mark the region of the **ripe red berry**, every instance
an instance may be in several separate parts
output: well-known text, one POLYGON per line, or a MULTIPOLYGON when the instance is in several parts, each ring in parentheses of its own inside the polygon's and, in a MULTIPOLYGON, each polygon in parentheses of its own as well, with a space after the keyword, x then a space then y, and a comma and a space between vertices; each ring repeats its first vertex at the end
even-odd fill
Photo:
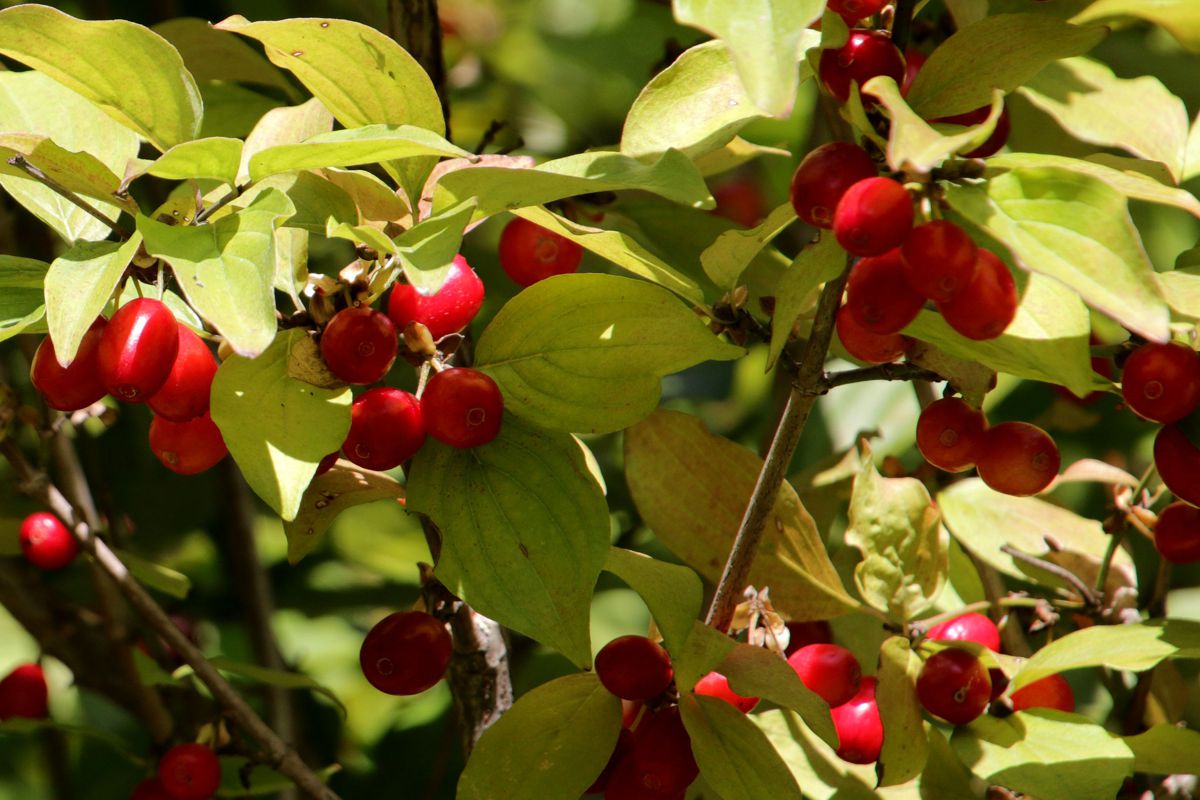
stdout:
POLYGON ((877 169, 872 159, 863 148, 848 142, 832 142, 820 146, 806 155, 793 175, 790 186, 790 200, 799 218, 809 224, 819 228, 830 229, 833 224, 834 211, 842 197, 849 188, 860 181, 877 176, 877 169))
POLYGON ((229 453, 219 429, 213 421, 210 414, 206 412, 201 416, 180 424, 158 416, 153 419, 150 426, 149 441, 151 450, 165 467, 181 475, 194 475, 205 471, 216 465, 229 453))
POLYGON ((364 639, 360 653, 360 664, 364 677, 378 690, 389 695, 411 695, 426 691, 440 681, 449 666, 452 652, 452 639, 444 624, 431 615, 420 611, 406 611, 392 614, 375 625, 364 639))
POLYGON ((583 254, 583 248, 578 244, 533 222, 518 217, 511 220, 501 234, 498 250, 499 261, 506 274, 519 285, 525 288, 551 276, 573 273, 578 270, 583 254))
POLYGON ((625 700, 646 701, 662 693, 674 678, 669 653, 657 643, 644 636, 628 635, 612 640, 601 649, 595 658, 595 671, 600 681, 611 693, 625 700))
POLYGON ((51 408, 69 412, 85 408, 100 400, 107 392, 101 374, 98 355, 99 344, 107 323, 103 318, 97 318, 85 334, 70 366, 64 368, 58 362, 53 343, 48 336, 43 339, 34 355, 30 374, 31 382, 51 408))
POLYGON ((717 672, 711 672, 699 680, 694 688, 694 693, 720 699, 733 706, 743 713, 749 713, 761 699, 757 697, 746 697, 733 692, 729 685, 727 677, 717 672))
POLYGON ((832 720, 839 739, 837 755, 845 761, 856 764, 869 764, 878 760, 883 741, 883 729, 875 695, 878 680, 873 677, 864 677, 861 682, 858 692, 846 702, 831 709, 832 720))
POLYGON ((862 677, 860 664, 849 650, 834 644, 812 644, 798 650, 788 658, 788 662, 806 687, 824 699, 832 707, 836 707, 850 700, 858 691, 862 677))
POLYGON ((178 324, 170 310, 160 301, 150 298, 137 298, 118 309, 106 326, 99 342, 98 357, 102 378, 109 393, 125 402, 138 403, 145 402, 161 388, 167 379, 175 362, 179 344, 178 324))
POLYGON ((811 644, 830 644, 833 640, 831 627, 826 620, 805 622, 790 622, 786 623, 789 633, 789 643, 785 651, 785 656, 790 656, 799 649, 811 644))
POLYGON ((826 49, 821 52, 818 69, 820 78, 825 90, 840 102, 844 102, 849 98, 851 84, 855 82, 861 87, 871 78, 880 75, 890 75, 898 85, 904 80, 905 64, 900 51, 886 34, 878 31, 856 29, 850 31, 846 44, 839 48, 826 49))
POLYGON ((675 800, 695 779, 699 771, 691 748, 690 739, 684 726, 677 706, 670 706, 644 716, 634 733, 633 746, 615 768, 605 790, 605 800, 675 800))
POLYGON ((910 286, 906 278, 899 250, 895 249, 877 257, 861 259, 852 269, 847 282, 845 307, 861 327, 874 334, 883 335, 897 333, 915 319, 925 302, 925 298, 910 286))
POLYGON ((902 245, 901 251, 908 278, 913 287, 931 300, 943 302, 951 300, 956 293, 972 281, 977 267, 977 248, 969 234, 959 226, 946 220, 936 220, 914 227, 902 245))
POLYGON ((219 759, 211 749, 195 742, 175 746, 165 754, 159 762, 158 779, 161 786, 173 800, 206 800, 215 794, 220 785, 221 771, 219 759))
POLYGON ((1156 436, 1153 453, 1155 465, 1161 479, 1168 489, 1178 498, 1194 506, 1200 506, 1200 452, 1180 426, 1172 424, 1164 426, 1156 436))
POLYGON ((151 778, 143 781, 136 786, 129 800, 174 800, 165 790, 156 778, 151 778))
POLYGON ((1176 341, 1163 344, 1149 343, 1138 347, 1125 362, 1122 374, 1122 396, 1133 411, 1144 418, 1157 422, 1170 423, 1183 419, 1200 405, 1200 358, 1193 349, 1176 341))
POLYGON ((315 472, 314 477, 322 475, 333 468, 341 454, 340 451, 336 451, 323 457, 319 463, 315 472))
POLYGON ((458 255, 454 259, 442 288, 432 295, 421 294, 411 284, 398 284, 392 288, 387 313, 398 331, 402 332, 410 322, 420 322, 426 326, 435 341, 466 327, 479 311, 484 299, 484 284, 462 256, 458 255))
POLYGON ((925 460, 939 469, 949 472, 960 472, 971 468, 975 463, 984 440, 987 423, 982 411, 974 408, 960 398, 941 398, 926 407, 919 416, 916 429, 916 441, 918 448, 925 460))
POLYGON ((1182 502, 1176 502, 1167 506, 1159 515, 1154 530, 1154 544, 1160 555, 1169 562, 1177 564, 1188 564, 1200 561, 1200 510, 1182 502))
POLYGON ((411 459, 425 441, 426 431, 419 400, 411 394, 395 388, 379 387, 366 392, 354 401, 351 411, 351 427, 341 450, 347 459, 361 467, 378 471, 390 470, 411 459))
POLYGON ((987 617, 978 613, 968 613, 951 619, 931 627, 926 635, 930 640, 975 642, 986 647, 994 652, 1000 652, 1000 636, 997 626, 987 617))
POLYGON ((500 432, 503 414, 503 398, 499 388, 491 377, 477 370, 466 368, 450 368, 439 372, 429 379, 421 399, 421 410, 429 434, 443 443, 459 448, 479 447, 493 441, 500 432))
POLYGON ((398 352, 398 335, 392 320, 381 312, 365 307, 344 309, 333 316, 322 333, 320 344, 322 356, 330 371, 346 383, 363 385, 378 382, 390 370, 398 352))
POLYGON ((730 220, 746 228, 757 226, 765 217, 768 212, 761 191, 753 182, 745 178, 739 178, 734 180, 726 181, 714 187, 712 193, 716 205, 712 213, 730 220))
POLYGON ((634 742, 634 733, 624 726, 619 732, 616 744, 608 762, 600 774, 593 783, 584 793, 585 795, 598 794, 604 791, 611 777, 617 766, 631 750, 634 742))
MULTIPOLYGON (((1006 144, 1010 134, 1011 122, 1006 106, 1002 110, 992 134, 978 147, 963 154, 966 158, 985 158, 995 154, 1006 144)), ((965 126, 972 126, 977 125, 985 121, 990 113, 990 106, 986 106, 961 114, 930 120, 936 123, 946 123, 965 126)))
POLYGON ((917 696, 923 707, 932 714, 952 724, 959 725, 969 723, 980 715, 989 703, 991 695, 991 682, 987 669, 980 660, 967 650, 949 648, 934 654, 926 661, 916 682, 917 696))
POLYGON ((152 411, 157 415, 173 422, 185 422, 200 416, 209 411, 211 387, 217 368, 217 363, 212 353, 201 338, 183 324, 177 324, 178 351, 171 370, 164 384, 147 402, 152 411))
POLYGON ((972 340, 986 340, 996 338, 1002 334, 1015 317, 1019 302, 1014 280, 1007 267, 999 258, 989 251, 979 248, 975 277, 967 285, 959 289, 949 301, 940 302, 936 305, 948 324, 961 335, 972 340))
POLYGON ((24 519, 20 527, 19 538, 22 551, 28 561, 41 569, 53 571, 62 569, 72 563, 78 553, 79 545, 76 538, 57 516, 46 512, 35 512, 24 519))
POLYGON ((1067 712, 1074 712, 1076 706, 1073 691, 1065 679, 1059 674, 1054 674, 1033 682, 1014 692, 1011 697, 1013 709, 1019 711, 1034 708, 1049 708, 1067 712))
POLYGON ((827 9, 839 14, 850 24, 878 13, 892 0, 829 0, 827 9))
POLYGON ((906 67, 901 89, 902 96, 906 97, 918 73, 927 60, 927 56, 921 51, 910 48, 904 54, 906 67))
POLYGON ((906 353, 913 343, 911 338, 898 333, 878 334, 864 328, 844 306, 838 312, 836 318, 836 329, 839 340, 850 355, 859 360, 874 364, 891 363, 906 353))
POLYGON ((15 718, 44 719, 49 717, 48 696, 48 688, 42 668, 36 664, 21 664, 0 681, 0 722, 15 718))
POLYGON ((1041 428, 1025 422, 1005 422, 988 429, 984 435, 982 447, 975 457, 980 478, 995 491, 1017 496, 1035 495, 1048 487, 1057 475, 1061 461, 1060 453, 1053 439, 1041 428))
POLYGON ((840 245, 849 253, 860 256, 877 256, 900 246, 911 231, 914 216, 912 200, 904 186, 891 178, 873 177, 860 181, 849 188, 838 203, 834 215, 833 230, 840 245))

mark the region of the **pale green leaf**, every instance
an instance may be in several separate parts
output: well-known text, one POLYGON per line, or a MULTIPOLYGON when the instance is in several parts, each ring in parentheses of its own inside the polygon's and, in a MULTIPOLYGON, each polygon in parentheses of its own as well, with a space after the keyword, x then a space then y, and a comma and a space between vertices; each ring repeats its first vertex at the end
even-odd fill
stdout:
POLYGON ((788 800, 802 800, 800 789, 782 758, 770 744, 764 733, 741 712, 722 700, 703 696, 685 695, 680 698, 679 710, 691 741, 692 751, 705 781, 724 800, 761 800, 765 798, 788 800))
POLYGON ((395 255, 397 251, 395 242, 378 228, 370 225, 353 225, 330 218, 327 222, 324 234, 326 238, 340 238, 373 249, 382 254, 395 255))
POLYGON ((762 156, 772 156, 791 157, 791 152, 782 148, 766 146, 748 141, 739 137, 735 137, 721 147, 694 158, 694 162, 701 175, 707 178, 727 172, 762 156))
POLYGON ((360 219, 366 221, 392 221, 399 220, 407 214, 408 210, 396 192, 375 176, 366 171, 328 168, 313 171, 318 175, 343 190, 352 200, 358 210, 360 219))
POLYGON ((1192 122, 1185 150, 1185 158, 1183 174, 1181 180, 1186 181, 1200 174, 1200 115, 1192 122))
POLYGON ((283 193, 294 206, 295 212, 281 222, 281 226, 300 229, 320 235, 326 235, 330 223, 353 225, 359 221, 359 215, 352 198, 336 185, 311 170, 276 174, 255 183, 211 218, 209 222, 215 222, 236 211, 253 205, 263 195, 273 190, 283 193))
POLYGON ((1124 741, 1134 754, 1136 772, 1165 775, 1195 773, 1197 766, 1197 759, 1200 754, 1200 731, 1168 724, 1158 724, 1141 734, 1124 737, 1124 741))
POLYGON ((386 500, 400 502, 405 496, 404 488, 393 478, 387 474, 364 469, 340 459, 329 471, 314 478, 305 490, 298 512, 293 520, 284 522, 284 532, 288 541, 288 561, 294 566, 321 543, 328 528, 342 511, 358 505, 386 500))
POLYGON ((443 210, 423 220, 404 232, 394 240, 396 254, 409 283, 425 294, 434 294, 442 288, 455 256, 459 253, 464 232, 475 210, 475 199, 469 199, 459 204, 443 210))
POLYGON ((696 619, 692 624, 691 630, 681 647, 676 645, 670 650, 675 676, 674 680, 677 688, 681 693, 691 691, 699 680, 716 669, 737 644, 734 639, 696 619))
POLYGON ((1196 318, 1200 318, 1200 267, 1188 267, 1165 272, 1159 274, 1159 279, 1168 302, 1174 311, 1185 316, 1196 318))
POLYGON ((153 25, 152 30, 170 42, 180 54, 186 67, 197 81, 217 81, 255 84, 283 91, 293 102, 300 99, 294 84, 259 52, 241 38, 228 32, 215 29, 208 20, 192 17, 177 17, 153 25))
POLYGON ((809 728, 830 746, 836 746, 838 740, 828 705, 821 697, 808 689, 791 666, 777 653, 764 648, 745 644, 738 644, 726 655, 716 670, 727 677, 733 690, 742 696, 759 697, 797 713, 809 728))
POLYGON ((883 747, 878 760, 882 786, 892 786, 905 783, 919 776, 925 768, 929 755, 922 706, 917 696, 915 684, 925 662, 912 650, 910 641, 906 637, 892 636, 886 640, 880 650, 880 665, 876 698, 884 733, 883 747))
MULTIPOLYGON (((783 759, 807 798, 814 800, 878 800, 883 797, 892 800, 892 789, 884 789, 877 793, 871 789, 877 784, 874 764, 858 765, 843 761, 829 744, 822 741, 802 723, 799 716, 783 708, 751 715, 751 719, 767 737, 771 746, 783 759)), ((949 797, 940 797, 936 800, 949 800, 949 797)))
POLYGON ((334 122, 332 115, 316 97, 299 105, 273 109, 264 114, 246 138, 242 152, 238 175, 238 183, 244 183, 250 180, 249 163, 251 158, 257 153, 272 147, 287 144, 297 144, 331 130, 334 122))
POLYGON ((700 612, 703 595, 703 588, 699 577, 689 568, 656 560, 643 554, 614 547, 610 550, 604 569, 622 580, 642 597, 650 611, 668 649, 677 653, 687 639, 700 612))
POLYGON ((935 726, 930 725, 928 729, 928 760, 918 780, 919 786, 919 795, 921 800, 946 800, 951 797, 957 800, 983 800, 983 789, 965 766, 954 753, 945 735, 935 726))
POLYGON ((37 260, 5 255, 0 255, 0 342, 38 325, 44 315, 44 299, 43 286, 49 265, 37 260))
POLYGON ((1098 0, 1078 13, 1072 21, 1081 23, 1107 20, 1113 18, 1131 16, 1140 18, 1161 26, 1168 31, 1185 47, 1194 52, 1200 52, 1200 7, 1191 0, 1098 0))
POLYGON ((83 337, 104 308, 141 243, 142 237, 137 233, 124 243, 110 242, 81 242, 55 259, 46 275, 45 292, 47 321, 56 356, 60 363, 68 365, 73 361, 83 337))
POLYGON ((832 234, 825 234, 815 243, 809 244, 799 253, 779 280, 774 292, 775 302, 767 368, 772 368, 786 344, 796 322, 802 314, 815 307, 821 285, 839 276, 847 264, 847 256, 832 234))
POLYGON ((269 96, 237 83, 209 81, 199 83, 205 112, 198 136, 206 138, 221 137, 242 139, 250 133, 263 115, 283 105, 283 101, 274 96, 269 96))
POLYGON ((213 137, 185 142, 171 147, 158 159, 144 169, 144 173, 171 180, 213 179, 232 186, 236 184, 238 170, 242 154, 243 143, 240 139, 213 137))
POLYGON ((289 295, 296 309, 301 311, 304 307, 300 294, 307 281, 308 274, 309 231, 300 228, 282 227, 275 230, 275 267, 273 283, 275 289, 289 295))
POLYGON ((186 599, 191 589, 191 581, 186 575, 170 568, 154 563, 134 553, 116 548, 116 553, 129 570, 132 576, 144 585, 177 599, 186 599))
POLYGON ((1152 668, 1165 659, 1181 658, 1200 659, 1200 622, 1185 620, 1168 619, 1133 624, 1098 625, 1078 630, 1057 639, 1035 653, 1013 679, 1011 689, 1016 690, 1044 677, 1064 671, 1088 667, 1106 666, 1112 669, 1141 672, 1152 668))
POLYGON ((447 141, 438 134, 424 128, 408 125, 373 124, 360 127, 319 134, 297 144, 279 144, 256 152, 249 160, 249 176, 254 181, 274 174, 293 170, 349 166, 390 162, 422 156, 470 157, 469 153, 447 141))
POLYGON ((770 242, 797 219, 793 206, 788 202, 774 209, 762 223, 751 229, 734 228, 720 235, 701 255, 701 263, 706 273, 719 288, 730 290, 736 286, 743 272, 770 242))

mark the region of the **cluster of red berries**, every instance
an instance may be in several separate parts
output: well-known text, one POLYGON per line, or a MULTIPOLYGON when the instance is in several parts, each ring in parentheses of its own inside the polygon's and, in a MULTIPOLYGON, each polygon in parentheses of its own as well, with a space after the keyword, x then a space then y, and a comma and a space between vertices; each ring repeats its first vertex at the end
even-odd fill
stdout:
POLYGON ((187 743, 172 747, 159 761, 156 777, 142 781, 134 790, 129 800, 207 800, 215 795, 221 783, 221 769, 219 759, 213 749, 197 743, 187 743))
POLYGON ((0 722, 15 718, 44 719, 49 717, 49 692, 43 669, 36 663, 27 663, 16 666, 0 683, 0 722))
POLYGON ((934 401, 922 411, 916 426, 916 443, 923 457, 932 465, 947 472, 961 472, 976 466, 981 479, 995 491, 1018 496, 1037 494, 1047 488, 1058 474, 1061 458, 1056 444, 1047 432, 1035 425, 1024 422, 1006 422, 990 427, 982 410, 974 408, 960 398, 954 397, 934 401))
POLYGON ((149 435, 150 447, 158 459, 170 469, 185 476, 205 471, 220 461, 228 452, 220 433, 209 414, 210 389, 217 367, 215 357, 201 338, 176 319, 166 304, 151 298, 137 298, 118 309, 109 320, 97 318, 83 337, 75 358, 66 368, 59 363, 52 341, 47 336, 38 347, 31 369, 31 380, 49 406, 65 413, 87 408, 108 394, 126 403, 146 403, 154 413, 149 435))
POLYGON ((416 610, 391 614, 374 626, 365 638, 360 651, 360 667, 368 682, 381 692, 392 695, 412 695, 426 691, 437 683, 447 671, 452 656, 452 640, 444 623, 427 613, 416 610))

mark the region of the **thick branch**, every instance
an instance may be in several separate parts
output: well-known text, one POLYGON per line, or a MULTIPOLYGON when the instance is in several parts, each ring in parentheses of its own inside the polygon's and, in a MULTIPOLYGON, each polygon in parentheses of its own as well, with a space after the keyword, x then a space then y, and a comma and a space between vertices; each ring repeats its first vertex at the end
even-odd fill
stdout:
POLYGON ((389 35, 408 51, 424 69, 432 82, 440 100, 446 127, 446 138, 450 137, 450 113, 446 83, 446 75, 437 0, 388 0, 389 35))
POLYGON ((853 383, 879 380, 890 381, 939 381, 943 379, 933 371, 911 364, 889 363, 827 374, 822 383, 822 388, 826 390, 853 383))

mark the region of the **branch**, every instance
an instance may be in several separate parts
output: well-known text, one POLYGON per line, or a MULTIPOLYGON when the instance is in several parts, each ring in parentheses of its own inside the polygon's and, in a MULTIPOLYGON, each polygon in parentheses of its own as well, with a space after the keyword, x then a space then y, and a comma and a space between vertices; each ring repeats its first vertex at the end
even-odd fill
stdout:
POLYGON ((1101 601, 1089 586, 1071 571, 1061 566, 1024 552, 1009 545, 1002 545, 1000 550, 1015 559, 1024 562, 1056 576, 1073 587, 1083 600, 1087 606, 1094 609, 1099 607, 1101 601))
POLYGON ((892 41, 899 50, 904 53, 908 45, 911 30, 912 20, 918 0, 897 0, 892 31, 892 41))
POLYGON ((78 195, 60 184, 33 165, 22 155, 18 154, 8 158, 7 163, 23 171, 31 177, 78 207, 105 225, 123 240, 128 239, 130 235, 119 224, 103 215, 96 207, 84 200, 78 195))
POLYGON ((888 363, 827 374, 821 385, 824 391, 844 385, 861 382, 880 380, 889 381, 940 381, 944 379, 935 372, 913 364, 888 363))
POLYGON ((442 34, 438 11, 438 0, 388 0, 389 35, 408 51, 429 75, 440 101, 446 128, 446 138, 450 139, 450 109, 446 84, 446 74, 442 44, 442 34))

